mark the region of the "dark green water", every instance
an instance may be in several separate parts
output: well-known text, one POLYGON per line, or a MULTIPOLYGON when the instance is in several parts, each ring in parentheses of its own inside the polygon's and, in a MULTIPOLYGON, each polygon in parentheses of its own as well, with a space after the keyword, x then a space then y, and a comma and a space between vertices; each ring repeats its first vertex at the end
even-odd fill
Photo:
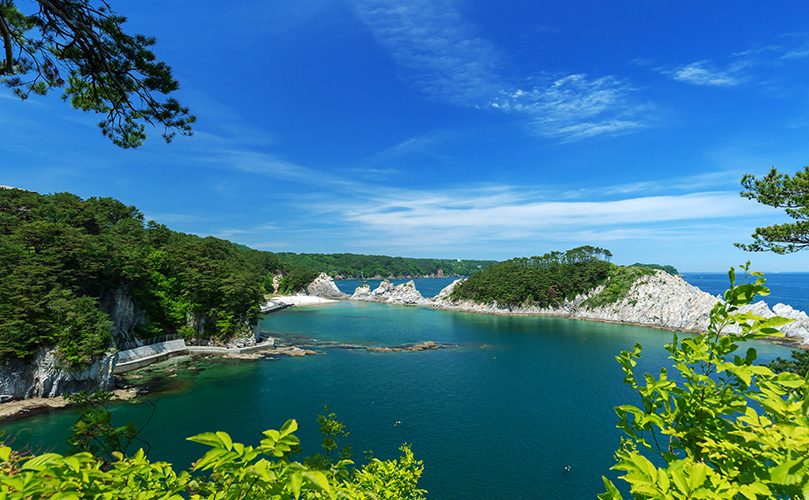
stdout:
MULTIPOLYGON (((609 471, 619 439, 613 405, 637 402, 621 382, 623 376, 613 356, 639 341, 646 349, 641 369, 655 372, 667 361, 662 345, 672 339, 669 332, 645 328, 541 317, 496 317, 372 303, 342 302, 319 307, 289 309, 266 317, 262 325, 265 331, 310 337, 319 341, 339 340, 361 345, 396 345, 430 340, 459 346, 435 351, 385 353, 327 348, 318 356, 247 362, 209 360, 202 371, 181 368, 178 373, 189 385, 173 393, 152 396, 158 400, 155 418, 143 433, 152 446, 150 456, 185 466, 204 452, 204 447, 182 439, 203 431, 224 430, 243 442, 257 442, 262 430, 280 427, 287 418, 297 418, 305 453, 315 453, 320 442, 315 419, 327 403, 348 426, 357 459, 369 448, 380 458, 395 457, 400 443, 409 442, 426 467, 421 484, 433 499, 536 498, 551 499, 592 498, 603 489, 601 475, 614 476, 609 471)), ((23 440, 49 449, 60 444, 73 415, 67 412, 4 425, 23 440)), ((115 407, 116 419, 142 421, 152 407, 125 404, 115 407)), ((756 343, 762 359, 788 355, 786 348, 756 343)))

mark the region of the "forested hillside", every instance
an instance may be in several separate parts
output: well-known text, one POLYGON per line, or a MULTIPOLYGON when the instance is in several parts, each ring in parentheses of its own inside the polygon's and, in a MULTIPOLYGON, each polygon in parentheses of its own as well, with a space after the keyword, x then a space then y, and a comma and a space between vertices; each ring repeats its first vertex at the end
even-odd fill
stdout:
POLYGON ((565 299, 594 288, 606 280, 614 266, 608 262, 612 255, 608 250, 590 246, 583 246, 563 252, 553 252, 540 256, 517 258, 491 265, 485 269, 472 275, 464 282, 457 284, 451 297, 462 300, 472 300, 482 303, 496 301, 501 304, 518 305, 538 305, 544 307, 559 305, 565 299))
POLYGON ((302 253, 277 253, 278 257, 287 264, 302 266, 345 279, 356 279, 377 277, 390 278, 411 278, 433 276, 467 276, 497 261, 489 260, 427 259, 354 254, 347 253, 337 254, 302 253))
POLYGON ((64 360, 70 364, 84 364, 110 347, 110 318, 98 308, 110 295, 120 290, 132 300, 146 321, 135 331, 140 338, 179 332, 186 336, 226 339, 257 318, 265 285, 271 284, 273 272, 284 267, 273 253, 238 248, 230 242, 212 237, 203 238, 173 231, 152 221, 146 222, 138 209, 111 198, 81 198, 68 192, 45 195, 14 189, 0 189, 0 359, 27 357, 42 345, 57 345, 64 360))

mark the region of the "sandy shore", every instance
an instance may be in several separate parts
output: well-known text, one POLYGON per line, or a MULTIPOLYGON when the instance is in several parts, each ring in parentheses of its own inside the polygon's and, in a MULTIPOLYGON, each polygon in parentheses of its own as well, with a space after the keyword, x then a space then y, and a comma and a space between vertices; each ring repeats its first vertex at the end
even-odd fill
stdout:
MULTIPOLYGON (((21 400, 15 400, 0 404, 0 420, 13 420, 26 417, 45 412, 70 407, 71 403, 65 397, 60 396, 52 398, 33 398, 21 400)), ((125 400, 133 398, 137 396, 137 392, 129 389, 117 389, 112 391, 118 399, 125 400)))
POLYGON ((269 300, 272 302, 298 306, 319 304, 337 302, 335 299, 328 299, 315 296, 308 296, 294 295, 292 296, 274 296, 269 300))

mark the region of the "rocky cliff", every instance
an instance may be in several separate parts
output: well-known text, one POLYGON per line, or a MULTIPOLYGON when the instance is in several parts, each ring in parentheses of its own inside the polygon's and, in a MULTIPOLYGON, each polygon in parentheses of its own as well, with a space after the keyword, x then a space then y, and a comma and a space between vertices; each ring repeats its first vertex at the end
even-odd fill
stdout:
MULTIPOLYGON (((494 314, 551 315, 579 319, 596 320, 650 326, 683 331, 704 332, 708 328, 710 311, 719 299, 689 284, 679 277, 657 270, 654 275, 644 276, 633 285, 625 298, 616 302, 595 306, 598 294, 604 289, 600 287, 585 295, 578 296, 571 300, 566 300, 560 307, 544 308, 533 306, 513 307, 496 303, 481 304, 470 301, 456 301, 448 297, 459 280, 444 289, 434 300, 434 307, 445 309, 494 314)), ((763 302, 757 302, 741 309, 766 317, 783 316, 796 320, 780 328, 785 335, 801 339, 805 343, 809 342, 809 317, 804 313, 779 303, 771 309, 763 302)))
POLYGON ((103 295, 99 302, 99 309, 103 312, 108 314, 113 324, 112 341, 115 346, 121 348, 127 344, 141 345, 135 334, 135 328, 139 325, 143 325, 148 322, 143 313, 135 304, 123 289, 117 289, 103 295))
POLYGON ((8 395, 14 398, 51 397, 82 391, 112 390, 114 388, 113 369, 118 354, 108 354, 85 369, 77 370, 68 370, 60 366, 55 348, 42 348, 29 360, 12 360, 0 366, 0 395, 8 395))
POLYGON ((336 298, 341 299, 348 298, 348 295, 340 291, 331 277, 324 273, 322 273, 306 287, 306 295, 315 296, 325 298, 336 298))

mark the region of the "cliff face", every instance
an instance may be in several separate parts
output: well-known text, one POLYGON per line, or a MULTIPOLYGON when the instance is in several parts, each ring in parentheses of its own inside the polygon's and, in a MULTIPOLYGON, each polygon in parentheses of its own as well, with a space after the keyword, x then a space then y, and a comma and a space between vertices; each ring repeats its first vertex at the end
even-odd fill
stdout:
POLYGON ((13 360, 8 362, 0 367, 0 394, 13 396, 15 398, 52 397, 82 391, 112 390, 114 388, 113 369, 118 354, 108 354, 85 369, 79 370, 67 370, 59 366, 56 350, 52 348, 42 348, 29 361, 13 360))
POLYGON ((340 291, 331 277, 324 273, 322 273, 306 287, 306 295, 315 296, 325 298, 338 298, 342 299, 348 297, 348 295, 340 291))
MULTIPOLYGON (((512 307, 495 303, 481 304, 470 301, 456 301, 448 297, 459 280, 444 289, 435 299, 434 306, 438 308, 482 313, 499 314, 551 315, 582 319, 606 321, 659 327, 676 330, 702 332, 707 331, 710 311, 719 299, 689 284, 681 278, 657 270, 654 275, 643 277, 634 284, 625 298, 617 302, 593 307, 587 300, 596 296, 602 291, 600 287, 585 295, 580 295, 556 308, 541 308, 536 306, 512 307)), ((771 309, 761 301, 739 309, 743 311, 749 311, 764 317, 783 316, 796 320, 780 328, 786 336, 802 339, 804 343, 809 342, 809 317, 803 312, 794 310, 789 306, 778 304, 771 309)))
POLYGON ((113 324, 113 330, 112 337, 113 345, 120 347, 127 343, 141 344, 137 341, 134 331, 136 326, 146 324, 147 320, 143 314, 129 297, 123 289, 117 289, 111 292, 105 293, 99 302, 99 309, 108 314, 113 324))

